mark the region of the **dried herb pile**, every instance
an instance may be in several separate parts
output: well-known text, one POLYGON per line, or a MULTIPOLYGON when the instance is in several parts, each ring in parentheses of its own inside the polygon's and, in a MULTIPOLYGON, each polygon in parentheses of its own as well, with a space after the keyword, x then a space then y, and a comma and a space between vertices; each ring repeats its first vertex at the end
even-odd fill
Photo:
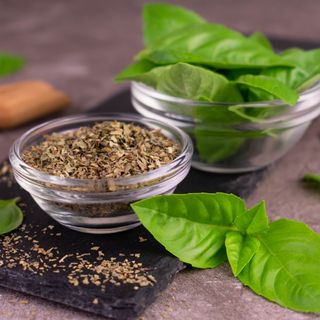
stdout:
POLYGON ((44 141, 37 145, 34 145, 23 153, 22 157, 25 162, 36 169, 52 175, 81 179, 96 179, 126 177, 131 176, 138 175, 160 167, 167 164, 176 158, 180 151, 180 146, 174 141, 170 139, 160 132, 160 130, 144 128, 133 124, 115 121, 111 122, 107 122, 98 123, 91 127, 82 127, 74 131, 63 133, 53 133, 44 137, 44 141))
MULTIPOLYGON (((103 249, 93 243, 89 251, 82 253, 76 252, 68 254, 61 253, 58 248, 54 246, 49 248, 43 247, 39 240, 39 227, 35 227, 31 225, 23 225, 18 232, 3 237, 0 246, 0 268, 5 267, 10 269, 21 268, 27 272, 42 276, 47 273, 61 273, 61 277, 66 277, 66 279, 72 286, 89 285, 93 285, 99 287, 103 293, 108 285, 120 286, 122 284, 131 284, 136 291, 141 287, 152 286, 156 283, 156 279, 150 274, 148 269, 143 266, 139 261, 140 257, 140 253, 132 253, 127 256, 121 253, 114 257, 107 257, 103 249)), ((40 233, 52 238, 53 244, 56 237, 62 237, 61 233, 55 231, 53 224, 41 229, 40 233)))
POLYGON ((12 168, 10 164, 6 161, 5 161, 1 167, 0 170, 0 182, 3 182, 7 184, 7 187, 11 187, 13 183, 14 180, 12 168))

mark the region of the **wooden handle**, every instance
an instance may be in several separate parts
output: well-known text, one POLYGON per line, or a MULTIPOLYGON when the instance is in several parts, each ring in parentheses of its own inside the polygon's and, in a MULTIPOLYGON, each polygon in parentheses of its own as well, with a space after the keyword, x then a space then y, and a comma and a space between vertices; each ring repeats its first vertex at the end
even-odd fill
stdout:
POLYGON ((12 128, 27 122, 46 115, 53 112, 57 111, 70 105, 70 99, 63 93, 57 90, 47 83, 40 81, 26 81, 13 84, 4 85, 0 86, 0 128, 12 128))

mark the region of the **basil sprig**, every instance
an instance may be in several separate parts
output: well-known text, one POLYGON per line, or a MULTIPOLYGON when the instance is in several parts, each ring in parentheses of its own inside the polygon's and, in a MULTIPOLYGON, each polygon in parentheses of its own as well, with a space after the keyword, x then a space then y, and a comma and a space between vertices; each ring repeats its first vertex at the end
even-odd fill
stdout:
POLYGON ((17 202, 21 199, 17 198, 14 198, 16 199, 4 200, 0 200, 0 235, 8 233, 14 230, 19 227, 22 223, 23 219, 23 214, 21 210, 17 205, 17 202))
POLYGON ((306 312, 320 312, 320 236, 303 223, 285 219, 280 219, 269 224, 264 201, 248 210, 243 199, 231 194, 218 193, 212 194, 200 193, 196 194, 168 195, 158 196, 133 203, 132 207, 142 223, 167 250, 184 262, 189 263, 196 268, 213 268, 225 261, 229 261, 233 274, 244 284, 257 293, 283 306, 294 310, 306 312))

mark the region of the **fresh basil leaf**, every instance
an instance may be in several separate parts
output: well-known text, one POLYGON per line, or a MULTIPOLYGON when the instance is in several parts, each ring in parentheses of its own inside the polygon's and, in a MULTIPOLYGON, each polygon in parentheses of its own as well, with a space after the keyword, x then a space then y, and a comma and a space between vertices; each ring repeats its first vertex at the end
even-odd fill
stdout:
POLYGON ((209 128, 210 123, 205 124, 207 125, 196 124, 194 131, 195 146, 199 153, 199 158, 206 163, 214 163, 216 164, 222 161, 227 160, 241 152, 242 146, 250 139, 255 139, 268 137, 277 138, 277 132, 273 129, 269 129, 258 131, 243 131, 232 129, 228 130, 219 128, 216 123, 212 123, 212 127, 209 128))
MULTIPOLYGON (((265 107, 253 107, 249 108, 243 105, 236 105, 228 107, 228 110, 232 112, 242 119, 242 123, 245 119, 250 121, 256 123, 262 122, 271 117, 281 113, 288 107, 286 104, 275 106, 271 103, 265 107)), ((267 135, 272 137, 276 137, 275 130, 269 129, 257 132, 257 137, 264 135, 267 135)))
POLYGON ((227 79, 232 81, 237 79, 241 76, 249 74, 255 75, 259 75, 261 71, 261 69, 257 68, 243 68, 239 69, 221 69, 217 70, 217 73, 219 73, 225 76, 227 79))
MULTIPOLYGON (((277 99, 276 97, 269 93, 260 89, 252 87, 248 87, 246 88, 247 92, 245 95, 244 93, 242 94, 246 96, 246 99, 245 100, 249 102, 262 102, 271 101, 277 99)), ((262 116, 260 118, 260 112, 258 112, 258 116, 260 119, 264 119, 266 117, 262 116)))
POLYGON ((229 158, 234 155, 238 152, 240 148, 246 140, 245 138, 239 137, 234 133, 226 138, 226 136, 219 134, 219 130, 216 131, 212 129, 208 130, 204 129, 200 126, 196 126, 195 131, 195 144, 199 154, 201 160, 207 163, 219 163, 219 162, 229 158))
POLYGON ((317 83, 319 83, 320 81, 320 64, 317 68, 317 73, 314 75, 312 75, 306 79, 303 83, 298 86, 297 90, 300 92, 304 91, 310 88, 317 83))
POLYGON ((216 102, 225 101, 223 102, 236 101, 242 101, 242 97, 238 88, 221 75, 206 69, 188 64, 180 63, 172 66, 165 72, 158 77, 157 88, 160 91, 174 96, 203 101, 216 102))
POLYGON ((264 201, 263 201, 259 203, 259 204, 237 216, 234 222, 234 224, 240 231, 245 233, 249 235, 257 233, 260 233, 267 230, 269 226, 268 219, 266 212, 265 203, 264 201))
POLYGON ((123 70, 114 78, 116 82, 121 82, 125 80, 133 80, 139 76, 148 72, 157 66, 153 63, 149 61, 145 60, 141 60, 137 62, 130 65, 125 69, 123 70))
POLYGON ((304 70, 308 71, 308 73, 312 73, 315 67, 317 67, 320 63, 320 49, 306 50, 304 50, 296 48, 292 48, 287 50, 282 53, 282 57, 287 61, 303 69, 304 70))
MULTIPOLYGON (((193 109, 193 116, 196 122, 206 124, 209 130, 213 130, 214 131, 219 130, 220 126, 222 128, 221 124, 225 124, 234 125, 249 122, 246 120, 250 120, 252 122, 258 122, 262 121, 267 118, 281 112, 285 106, 281 107, 276 107, 272 108, 272 105, 265 107, 257 107, 251 106, 250 108, 244 104, 236 104, 232 105, 229 104, 213 106, 198 106, 193 109)), ((256 131, 246 131, 228 130, 226 126, 224 126, 224 130, 227 136, 231 136, 229 132, 232 134, 237 133, 242 136, 249 137, 258 137, 264 135, 266 132, 267 134, 272 130, 256 131)))
POLYGON ((156 43, 159 39, 163 38, 169 34, 176 32, 181 28, 186 26, 205 22, 205 20, 201 17, 195 13, 182 7, 170 4, 164 3, 149 3, 144 5, 143 13, 144 25, 144 41, 146 46, 151 46, 156 43))
POLYGON ((250 261, 253 257, 259 248, 260 244, 259 240, 252 236, 248 235, 244 235, 239 232, 227 232, 225 243, 228 260, 230 264, 232 271, 235 276, 238 276, 243 269, 250 261))
POLYGON ((249 38, 251 40, 262 46, 267 49, 273 50, 271 42, 268 39, 263 33, 259 32, 254 32, 256 33, 251 34, 249 38))
POLYGON ((158 64, 172 64, 182 62, 197 64, 223 69, 246 68, 257 68, 277 66, 295 66, 288 62, 268 49, 260 45, 257 45, 256 41, 245 37, 241 34, 225 27, 221 25, 205 23, 201 24, 183 28, 177 32, 169 35, 157 42, 155 46, 144 51, 137 57, 146 59, 158 64))
POLYGON ((0 52, 0 76, 5 76, 13 73, 19 70, 24 66, 25 62, 25 60, 21 57, 13 55, 8 53, 0 52))
POLYGON ((220 129, 223 129, 222 124, 239 124, 244 122, 244 117, 241 115, 239 115, 227 104, 223 105, 217 106, 196 106, 193 110, 193 115, 196 122, 206 124, 206 129, 215 132, 220 129))
POLYGON ((0 200, 0 235, 7 233, 15 229, 20 226, 23 220, 23 215, 21 210, 16 204, 19 200, 17 197, 16 199, 8 200, 0 200))
POLYGON ((131 205, 141 222, 166 249, 184 262, 189 263, 195 267, 202 268, 214 268, 223 262, 226 258, 224 245, 225 235, 228 231, 237 231, 232 225, 236 216, 246 210, 244 201, 239 197, 232 195, 220 193, 212 194, 202 193, 198 194, 170 195, 158 196, 136 202, 131 205))
MULTIPOLYGON (((277 135, 273 130, 268 129, 259 131, 255 130, 251 131, 250 130, 244 131, 234 129, 230 126, 247 122, 248 114, 247 116, 248 109, 240 106, 230 106, 226 105, 211 107, 207 106, 203 107, 198 106, 194 109, 193 116, 195 120, 195 128, 193 134, 194 134, 195 146, 199 153, 199 159, 207 163, 216 164, 222 161, 227 160, 241 152, 241 147, 245 144, 248 139, 254 139, 270 136, 276 139, 277 135)), ((250 116, 250 121, 255 122, 261 121, 258 113, 256 117, 250 116)), ((258 112, 262 112, 260 108, 258 112)))
POLYGON ((270 224, 269 231, 255 236, 260 242, 260 246, 257 252, 239 275, 240 280, 258 294, 278 303, 283 306, 294 310, 306 312, 320 312, 320 277, 319 273, 320 259, 320 236, 303 223, 285 219, 281 219, 270 224))
MULTIPOLYGON (((267 76, 278 80, 294 89, 296 88, 308 78, 308 72, 299 67, 292 68, 282 67, 271 67, 273 68, 268 68, 264 69, 261 71, 261 75, 267 76)), ((259 95, 256 95, 257 99, 266 100, 270 98, 268 96, 260 98, 259 99, 259 95)), ((255 99, 254 95, 252 99, 255 99)))
POLYGON ((319 175, 308 173, 309 174, 305 174, 303 180, 308 183, 318 184, 320 187, 320 175, 319 175))
POLYGON ((262 70, 261 74, 269 76, 275 78, 284 83, 295 89, 297 88, 301 89, 306 87, 306 83, 310 86, 314 83, 319 79, 320 71, 320 49, 316 49, 307 51, 300 49, 295 48, 284 51, 282 54, 284 60, 295 65, 295 68, 276 67, 262 70))
POLYGON ((278 98, 291 105, 294 105, 297 101, 299 97, 296 91, 292 89, 280 81, 273 78, 267 76, 257 75, 245 75, 238 78, 235 82, 242 85, 255 88, 263 91, 277 98, 278 98))
POLYGON ((141 82, 154 88, 163 93, 173 96, 200 101, 213 101, 217 102, 222 101, 242 101, 242 97, 237 86, 231 83, 223 76, 212 71, 199 67, 184 63, 176 63, 178 64, 154 68, 148 72, 141 74, 133 75, 131 74, 130 79, 141 82))

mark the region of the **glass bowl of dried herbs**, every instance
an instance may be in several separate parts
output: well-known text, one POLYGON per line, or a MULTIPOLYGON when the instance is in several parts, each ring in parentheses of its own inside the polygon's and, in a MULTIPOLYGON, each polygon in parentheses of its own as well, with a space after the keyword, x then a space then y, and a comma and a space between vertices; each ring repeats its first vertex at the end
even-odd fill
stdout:
POLYGON ((9 155, 15 178, 22 188, 29 192, 38 205, 54 219, 69 228, 88 233, 115 233, 133 228, 141 224, 131 209, 130 203, 147 197, 174 192, 175 188, 186 176, 190 169, 193 147, 189 136, 176 127, 136 115, 128 114, 94 114, 65 117, 41 124, 31 129, 14 142, 9 155))

